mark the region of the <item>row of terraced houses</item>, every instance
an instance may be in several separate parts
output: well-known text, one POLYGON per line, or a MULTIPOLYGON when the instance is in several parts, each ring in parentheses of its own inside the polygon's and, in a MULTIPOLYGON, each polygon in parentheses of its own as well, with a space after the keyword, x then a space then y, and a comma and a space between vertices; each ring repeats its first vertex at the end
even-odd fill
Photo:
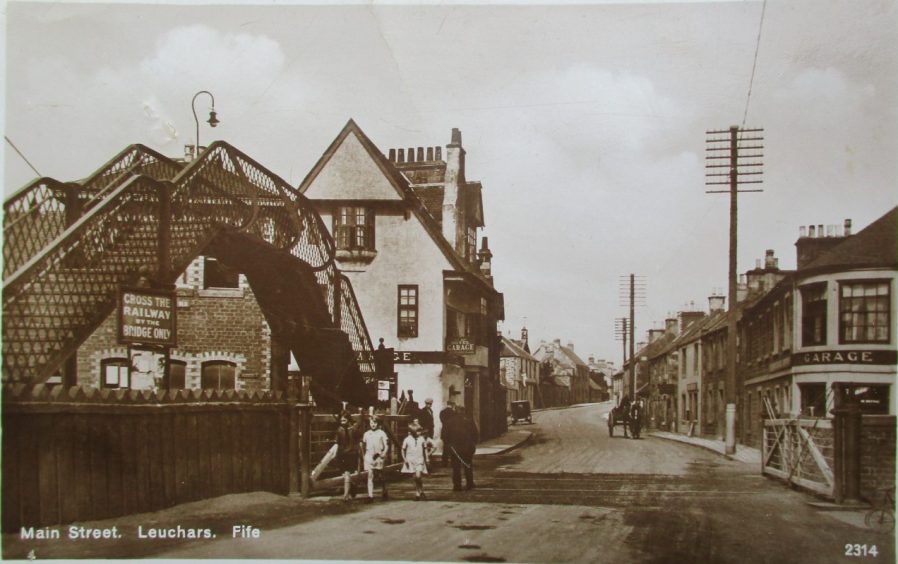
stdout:
MULTIPOLYGON (((772 249, 740 278, 737 303, 732 314, 737 317, 736 438, 741 444, 764 448, 765 420, 815 420, 816 429, 827 426, 835 408, 852 403, 864 414, 864 435, 876 444, 876 457, 886 461, 885 466, 875 471, 881 481, 894 483, 896 392, 896 280, 898 276, 898 208, 893 209, 855 234, 849 219, 841 226, 801 226, 796 244, 796 270, 782 270, 772 249)), ((631 391, 625 386, 631 365, 636 375, 637 393, 647 401, 648 424, 653 428, 720 439, 725 436, 727 311, 724 296, 710 296, 708 311, 684 311, 666 320, 663 329, 651 329, 635 355, 615 377, 616 395, 631 391)))

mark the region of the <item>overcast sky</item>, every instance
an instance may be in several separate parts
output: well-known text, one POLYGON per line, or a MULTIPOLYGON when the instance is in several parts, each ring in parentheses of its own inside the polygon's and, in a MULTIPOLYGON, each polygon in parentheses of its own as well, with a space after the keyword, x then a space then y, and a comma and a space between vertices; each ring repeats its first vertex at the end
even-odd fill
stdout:
MULTIPOLYGON (((201 123, 201 143, 222 138, 296 186, 351 117, 379 148, 446 145, 453 127, 462 130, 469 180, 481 180, 496 286, 506 297, 505 330, 517 335, 526 318, 533 344, 555 338, 576 344, 576 352, 621 361, 621 344, 613 340, 613 319, 627 314, 618 299, 619 277, 633 272, 647 278, 646 305, 637 310, 637 338, 683 308, 707 309, 707 296, 727 289, 728 196, 704 193, 705 130, 743 124, 763 4, 759 2, 589 3, 561 7, 526 5, 366 5, 320 6, 254 4, 210 6, 9 2, 6 6, 5 134, 42 175, 68 181, 85 177, 129 144, 142 143, 173 157, 196 138, 190 100, 199 89, 212 91, 221 124, 214 130, 201 123)), ((799 225, 838 224, 851 217, 857 232, 898 203, 898 28, 895 2, 793 0, 767 2, 745 126, 765 128, 764 192, 740 196, 739 269, 743 273, 772 248, 784 268, 794 268, 799 225)), ((37 176, 7 142, 3 146, 5 193, 9 194, 37 176)), ((207 115, 207 97, 197 100, 198 114, 207 115)))

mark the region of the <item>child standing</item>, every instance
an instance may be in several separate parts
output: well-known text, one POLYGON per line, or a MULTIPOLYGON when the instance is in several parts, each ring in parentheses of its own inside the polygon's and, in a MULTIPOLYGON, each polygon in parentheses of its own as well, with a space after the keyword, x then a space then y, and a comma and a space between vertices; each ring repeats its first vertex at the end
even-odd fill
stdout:
POLYGON ((402 446, 402 455, 404 463, 401 472, 414 475, 414 479, 416 492, 415 499, 417 501, 425 498, 423 487, 423 475, 428 473, 427 468, 427 459, 432 449, 432 443, 427 437, 423 435, 423 427, 414 420, 409 426, 409 434, 404 440, 402 446))
POLYGON ((368 473, 367 487, 368 491, 368 503, 373 502, 374 479, 378 478, 382 485, 382 499, 386 500, 388 496, 383 467, 388 448, 388 438, 384 430, 380 428, 380 419, 371 416, 370 423, 370 429, 365 432, 362 441, 364 460, 364 468, 368 473))
POLYGON ((354 497, 355 493, 351 480, 351 474, 357 471, 358 467, 358 458, 356 429, 352 422, 351 415, 345 411, 340 416, 340 420, 336 435, 337 453, 337 462, 344 479, 343 500, 348 502, 351 496, 354 497))

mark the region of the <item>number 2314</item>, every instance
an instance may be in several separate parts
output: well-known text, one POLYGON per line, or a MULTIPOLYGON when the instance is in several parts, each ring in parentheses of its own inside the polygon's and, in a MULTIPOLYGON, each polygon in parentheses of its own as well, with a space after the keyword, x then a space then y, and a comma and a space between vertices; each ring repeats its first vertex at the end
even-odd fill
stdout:
POLYGON ((878 550, 876 545, 869 546, 865 544, 845 544, 845 556, 858 557, 865 557, 869 556, 876 557, 878 556, 878 550))

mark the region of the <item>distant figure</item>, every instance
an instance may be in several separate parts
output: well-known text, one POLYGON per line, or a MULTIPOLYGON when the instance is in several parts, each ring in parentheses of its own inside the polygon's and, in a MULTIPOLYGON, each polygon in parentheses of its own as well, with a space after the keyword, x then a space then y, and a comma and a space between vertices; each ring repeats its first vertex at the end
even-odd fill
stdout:
POLYGON ((382 485, 382 497, 385 501, 388 497, 386 481, 383 470, 384 462, 389 446, 388 437, 380 425, 380 420, 373 416, 370 420, 370 429, 365 432, 362 441, 364 461, 364 468, 368 473, 367 488, 368 494, 367 503, 373 501, 374 482, 376 477, 382 485))
POLYGON ((462 414, 453 412, 444 423, 442 434, 444 444, 443 449, 444 457, 449 456, 452 466, 453 491, 461 491, 461 469, 464 468, 466 489, 470 490, 475 487, 473 473, 474 456, 478 437, 478 432, 473 420, 462 414))
POLYGON ((340 416, 339 425, 336 434, 337 453, 336 457, 338 466, 344 478, 344 487, 343 500, 348 501, 355 496, 354 488, 351 482, 351 474, 358 471, 358 443, 356 435, 357 430, 348 411, 344 411, 340 416))
POLYGON ((418 418, 425 434, 428 438, 433 438, 434 426, 434 415, 432 407, 433 399, 429 397, 425 399, 425 406, 419 411, 418 418))
POLYGON ((418 417, 420 409, 419 405, 413 396, 413 390, 407 390, 407 399, 408 397, 405 413, 413 419, 418 417))
POLYGON ((638 399, 631 405, 629 415, 629 424, 631 428, 633 437, 635 439, 639 439, 640 437, 643 412, 642 400, 638 399))
POLYGON ((455 405, 453 401, 449 400, 444 409, 440 411, 439 417, 441 422, 441 438, 443 442, 443 450, 441 462, 444 468, 449 466, 449 456, 448 449, 446 445, 446 432, 445 432, 447 420, 454 414, 454 409, 455 405))

